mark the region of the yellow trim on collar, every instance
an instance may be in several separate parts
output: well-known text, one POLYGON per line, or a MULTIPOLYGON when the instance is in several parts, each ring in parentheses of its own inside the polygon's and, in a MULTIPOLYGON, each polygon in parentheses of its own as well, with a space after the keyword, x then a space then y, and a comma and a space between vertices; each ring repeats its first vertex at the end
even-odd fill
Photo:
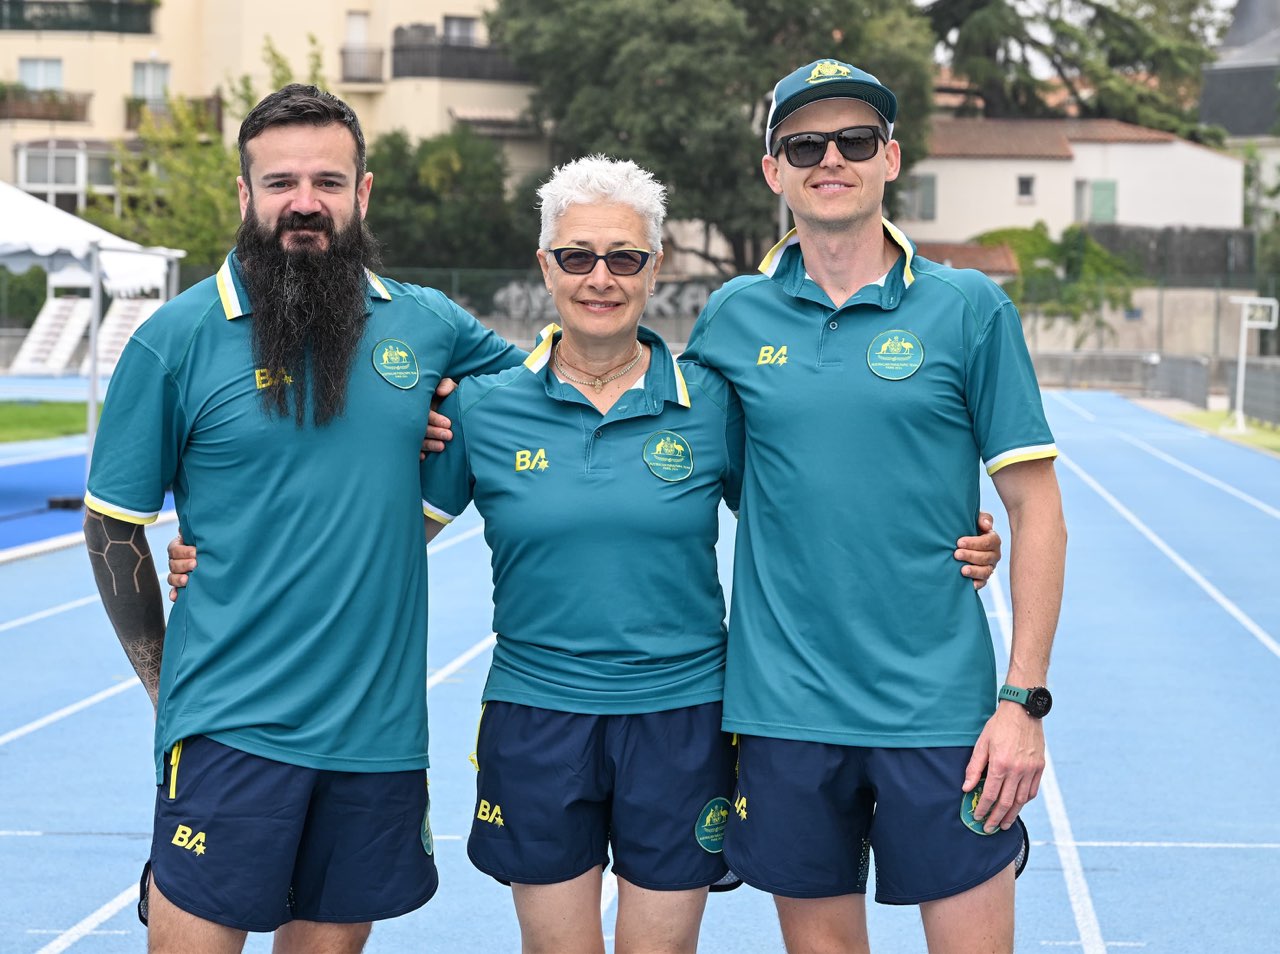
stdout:
POLYGON ((385 300, 391 300, 391 296, 378 276, 366 269, 369 282, 381 299, 385 300))
POLYGON ((767 252, 758 269, 763 274, 772 276, 781 258, 782 252, 788 245, 798 243, 798 237, 793 227, 784 237, 767 252))
POLYGON ((229 253, 218 271, 216 277, 217 286, 225 317, 229 320, 242 316, 247 313, 240 303, 234 283, 229 253))
POLYGON ((538 342, 524 363, 525 368, 536 373, 544 368, 549 357, 555 333, 561 330, 559 326, 553 322, 545 326, 538 334, 538 342))
POLYGON ((686 408, 691 407, 691 401, 688 389, 687 384, 681 371, 672 357, 672 364, 676 382, 678 401, 679 405, 686 408))
POLYGON ((908 287, 915 281, 912 265, 914 254, 911 244, 903 232, 888 220, 882 217, 883 228, 887 231, 894 242, 904 251, 905 259, 903 277, 904 287, 908 287))

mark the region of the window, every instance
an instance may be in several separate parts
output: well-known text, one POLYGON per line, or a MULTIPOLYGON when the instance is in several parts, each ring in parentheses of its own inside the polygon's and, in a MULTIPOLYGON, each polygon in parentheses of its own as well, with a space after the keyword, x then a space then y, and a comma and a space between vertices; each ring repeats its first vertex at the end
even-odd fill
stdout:
POLYGON ((166 100, 169 84, 170 67, 168 63, 148 61, 133 63, 132 96, 150 103, 162 103, 166 100))
POLYGON ((62 60, 54 58, 19 58, 19 83, 29 90, 62 90, 62 60))
POLYGON ((88 159, 87 172, 88 184, 95 186, 114 186, 114 162, 111 157, 90 155, 88 159))
POLYGON ((1117 211, 1117 184, 1115 180, 1081 180, 1075 182, 1075 220, 1081 222, 1112 223, 1116 221, 1117 211))
POLYGON ((25 182, 31 185, 74 185, 76 181, 76 156, 72 153, 52 153, 46 150, 29 150, 27 154, 27 172, 25 182))
POLYGON ((1017 202, 1020 204, 1033 204, 1035 200, 1034 187, 1034 176, 1017 176, 1017 202))
POLYGON ((84 211, 89 194, 116 195, 113 169, 115 161, 112 144, 100 141, 89 143, 66 143, 50 140, 18 144, 15 148, 17 185, 25 191, 62 209, 73 212, 84 211))
POLYGON ((925 221, 934 221, 936 217, 936 176, 931 174, 908 175, 901 196, 901 206, 904 218, 908 220, 925 221))
POLYGON ((444 42, 449 45, 470 46, 478 45, 476 30, 477 18, 471 17, 444 16, 444 42))

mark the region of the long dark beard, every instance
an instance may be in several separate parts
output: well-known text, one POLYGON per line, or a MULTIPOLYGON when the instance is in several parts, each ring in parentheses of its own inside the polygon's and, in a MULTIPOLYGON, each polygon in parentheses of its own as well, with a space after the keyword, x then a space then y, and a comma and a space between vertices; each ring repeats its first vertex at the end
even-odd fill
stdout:
POLYGON ((274 230, 266 229, 257 218, 251 201, 237 236, 237 252, 243 267, 245 288, 252 311, 252 345, 255 367, 269 372, 271 383, 261 390, 267 412, 289 417, 291 398, 296 426, 303 427, 310 392, 313 422, 322 426, 343 413, 353 356, 363 331, 370 296, 365 268, 376 270, 380 267, 377 244, 357 213, 342 231, 336 231, 329 216, 290 214, 281 218, 274 230), (285 249, 280 240, 284 230, 310 227, 325 234, 328 248, 285 249))

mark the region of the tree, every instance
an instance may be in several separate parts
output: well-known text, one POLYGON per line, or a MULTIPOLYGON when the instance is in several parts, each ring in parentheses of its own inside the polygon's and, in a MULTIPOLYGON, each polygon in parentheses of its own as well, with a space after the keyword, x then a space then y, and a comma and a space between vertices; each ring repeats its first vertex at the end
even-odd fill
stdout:
POLYGON ((31 266, 24 272, 16 274, 0 267, 0 324, 21 327, 30 327, 46 300, 47 286, 47 272, 39 266, 31 266))
POLYGON ((1039 222, 1032 228, 1011 228, 991 231, 977 237, 976 242, 986 246, 1007 245, 1014 252, 1020 273, 1003 286, 1024 317, 1064 318, 1077 326, 1076 348, 1093 332, 1111 330, 1103 317, 1104 307, 1125 307, 1138 280, 1136 270, 1094 240, 1078 224, 1066 228, 1058 242, 1053 241, 1044 222, 1039 222))
POLYGON ((686 249, 704 256, 726 274, 751 271, 775 239, 777 200, 764 184, 759 165, 771 86, 785 73, 824 54, 848 60, 881 76, 898 96, 904 120, 899 134, 908 162, 922 156, 930 98, 932 40, 927 25, 907 0, 815 0, 799 5, 778 0, 704 0, 692 5, 660 0, 500 0, 490 20, 491 33, 536 84, 530 108, 538 121, 551 124, 553 161, 560 162, 594 151, 633 160, 652 171, 668 187, 670 216, 675 219, 699 219, 715 227, 732 247, 730 261, 719 260, 703 249, 686 249))
POLYGON ((1167 131, 1200 142, 1222 144, 1223 130, 1199 124, 1196 114, 1202 70, 1214 57, 1212 46, 1223 21, 1196 0, 1032 0, 935 0, 925 7, 937 39, 946 50, 954 72, 968 82, 966 110, 992 117, 1062 116, 1068 106, 1082 117, 1115 119, 1167 131), (1054 84, 1040 77, 1052 75, 1054 84))
POLYGON ((370 147, 367 164, 374 175, 375 189, 366 220, 382 245, 387 265, 444 268, 515 268, 531 265, 537 233, 514 230, 510 206, 504 197, 505 159, 499 146, 462 125, 449 133, 412 143, 401 130, 380 136, 370 147))

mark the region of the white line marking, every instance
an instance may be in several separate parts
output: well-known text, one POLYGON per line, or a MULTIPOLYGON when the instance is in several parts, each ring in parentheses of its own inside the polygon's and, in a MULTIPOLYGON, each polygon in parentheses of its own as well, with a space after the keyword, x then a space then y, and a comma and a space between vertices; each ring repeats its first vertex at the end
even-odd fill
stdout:
POLYGON ((18 457, 6 460, 0 460, 0 468, 11 466, 49 461, 76 456, 85 457, 85 449, 81 448, 77 450, 53 451, 33 454, 23 457, 18 457))
MULTIPOLYGON (((48 539, 0 550, 0 564, 40 555, 83 544, 84 540, 82 531, 76 531, 48 539)), ((167 510, 160 513, 150 526, 160 526, 175 521, 177 517, 175 510, 167 510)))
POLYGON ((119 683, 86 698, 0 736, 0 747, 22 737, 63 719, 73 714, 132 688, 141 686, 140 681, 135 677, 124 682, 119 683))
POLYGON ((1059 392, 1048 392, 1054 399, 1080 416, 1086 421, 1093 422, 1097 420, 1096 416, 1073 401, 1065 397, 1059 392))
POLYGON ((41 831, 19 830, 0 830, 0 837, 9 836, 25 837, 32 836, 43 836, 45 833, 41 831))
MULTIPOLYGON (((1057 782, 1053 762, 1046 744, 1045 763, 1040 789, 1043 795, 1075 920, 1085 954, 1105 954, 1106 948, 1073 836, 1060 787, 1057 782)), ((1012 630, 1007 600, 998 574, 993 574, 989 582, 993 601, 1000 609, 999 627, 1007 655, 1011 654, 1012 630)))
POLYGON ((427 551, 429 555, 439 552, 459 543, 463 542, 483 532, 484 526, 482 524, 455 536, 451 536, 442 542, 429 546, 427 551))
POLYGON ((59 954, 92 932, 101 924, 109 919, 132 902, 136 902, 139 890, 136 881, 126 889, 67 931, 39 950, 36 954, 59 954))
POLYGON ((34 622, 74 609, 99 602, 99 596, 84 597, 44 610, 0 624, 0 632, 4 632, 26 624, 34 622))
POLYGON ((616 876, 611 870, 604 874, 602 881, 601 898, 600 907, 601 917, 603 918, 612 905, 617 895, 617 880, 616 876))
POLYGON ((1174 550, 1078 465, 1064 455, 1060 455, 1058 460, 1069 468, 1100 496, 1118 513, 1163 553, 1243 627, 1274 655, 1280 658, 1280 644, 1198 572, 1190 563, 1174 550))
POLYGON ((479 641, 447 664, 429 676, 426 685, 428 691, 450 677, 477 656, 489 649, 496 643, 496 634, 492 634, 479 641))
MULTIPOLYGON (((1111 941, 1106 943, 1107 947, 1128 948, 1145 948, 1148 942, 1133 942, 1111 941)), ((1078 947, 1083 943, 1077 940, 1073 941, 1049 941, 1043 940, 1039 942, 1042 946, 1078 947)))
POLYGON ((1215 487, 1276 519, 1280 519, 1280 510, 1265 503, 1212 476, 1193 467, 1136 438, 1117 432, 1120 438, 1165 462, 1215 487))
MULTIPOLYGON (((133 932, 126 930, 95 930, 88 932, 87 936, 107 936, 111 935, 124 936, 133 932)), ((63 933, 56 929, 27 929, 26 933, 29 935, 43 935, 58 934, 63 933)))

